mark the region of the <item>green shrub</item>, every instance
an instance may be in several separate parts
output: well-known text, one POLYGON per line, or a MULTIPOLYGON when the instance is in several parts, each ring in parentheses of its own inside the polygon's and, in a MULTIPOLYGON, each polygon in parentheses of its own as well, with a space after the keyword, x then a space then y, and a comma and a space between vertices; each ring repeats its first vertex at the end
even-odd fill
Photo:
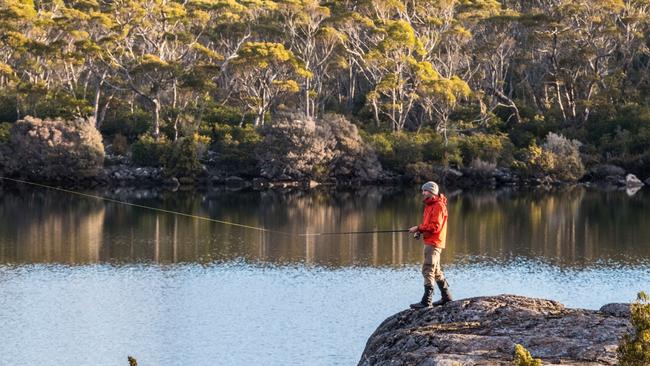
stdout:
POLYGON ((521 160, 513 163, 512 167, 518 170, 525 175, 532 176, 538 176, 548 174, 553 170, 556 164, 556 156, 552 153, 543 149, 534 143, 533 145, 521 150, 521 160))
POLYGON ((596 147, 602 161, 622 166, 627 170, 643 176, 648 164, 645 157, 650 153, 650 106, 642 106, 634 104, 623 106, 614 117, 609 116, 591 121, 587 130, 588 140, 596 147))
POLYGON ((426 162, 428 165, 449 166, 457 166, 462 165, 462 161, 457 137, 451 137, 446 145, 442 136, 430 130, 424 130, 419 133, 411 132, 405 132, 393 133, 386 132, 369 135, 365 134, 364 137, 370 144, 375 151, 382 165, 395 173, 413 176, 416 170, 420 170, 424 165, 416 166, 415 164, 426 162))
POLYGON ((130 110, 123 107, 118 107, 114 113, 109 114, 103 122, 100 128, 103 135, 114 135, 119 134, 123 135, 132 141, 138 138, 137 137, 150 131, 152 127, 152 120, 151 116, 148 112, 138 109, 137 109, 132 113, 130 110))
POLYGON ((544 144, 542 145, 542 149, 547 152, 553 154, 555 158, 555 162, 550 172, 555 178, 566 181, 574 181, 578 180, 584 175, 585 171, 580 154, 579 149, 582 144, 576 140, 569 140, 561 135, 553 133, 549 133, 544 144))
POLYGON ((164 152, 162 156, 162 159, 165 170, 169 175, 177 177, 196 177, 201 171, 202 166, 199 159, 199 142, 193 137, 182 137, 172 143, 164 152))
POLYGON ((423 145, 422 137, 413 134, 401 133, 394 134, 393 147, 394 159, 399 162, 400 170, 404 167, 409 164, 420 162, 423 160, 423 145))
POLYGON ((516 343, 514 354, 514 366, 541 366, 542 362, 541 359, 534 359, 528 350, 521 345, 516 343))
POLYGON ((519 170, 522 174, 530 176, 537 176, 548 175, 556 179, 564 181, 575 181, 580 179, 584 175, 585 170, 579 150, 580 142, 573 140, 569 140, 561 135, 550 133, 541 147, 534 143, 526 149, 522 149, 517 153, 518 160, 511 164, 512 168, 519 170))
POLYGON ((622 107, 618 114, 613 118, 601 119, 592 121, 588 129, 590 141, 600 141, 607 136, 610 138, 621 132, 628 131, 630 140, 636 146, 630 146, 632 152, 641 152, 635 149, 640 147, 644 150, 650 146, 650 141, 645 141, 641 138, 637 139, 634 137, 642 130, 647 130, 650 126, 650 106, 642 106, 631 104, 622 107))
POLYGON ((147 134, 140 137, 138 141, 131 145, 132 157, 134 163, 141 166, 150 166, 157 167, 162 166, 163 161, 162 158, 163 156, 169 148, 170 144, 165 138, 160 138, 157 142, 152 136, 147 134))
POLYGON ((212 143, 212 139, 210 136, 202 135, 198 133, 194 133, 192 136, 193 140, 196 142, 197 146, 197 152, 199 159, 202 159, 206 154, 209 148, 212 143))
POLYGON ((0 144, 4 144, 9 142, 10 136, 10 131, 12 127, 13 123, 3 122, 1 123, 0 124, 0 144))
POLYGON ((584 144, 580 149, 580 153, 583 164, 587 170, 596 165, 600 164, 601 160, 597 148, 592 144, 584 144))
POLYGON ((512 158, 512 154, 513 148, 507 136, 478 133, 464 138, 460 140, 460 149, 464 165, 468 166, 477 159, 485 162, 494 164, 501 163, 501 165, 510 165, 512 158))
POLYGON ((369 142, 377 154, 382 165, 390 170, 399 174, 404 174, 406 171, 406 166, 423 161, 424 144, 426 143, 426 138, 413 133, 405 132, 399 132, 397 133, 379 133, 369 136, 369 142))
POLYGON ((639 292, 637 299, 631 306, 631 322, 634 329, 634 333, 625 335, 622 339, 617 351, 619 365, 624 366, 629 366, 646 365, 650 364, 650 297, 644 292, 639 292))
POLYGON ((411 181, 418 183, 423 183, 427 181, 437 179, 431 163, 421 162, 409 164, 405 167, 405 174, 407 178, 411 181))
POLYGON ((520 148, 524 148, 533 144, 536 140, 535 135, 531 132, 524 129, 518 128, 514 128, 508 132, 509 137, 512 142, 515 146, 520 148))
MULTIPOLYGON (((51 88, 43 82, 32 83, 30 82, 20 82, 16 88, 16 96, 20 104, 21 114, 45 119, 50 118, 60 118, 68 120, 72 120, 79 115, 86 116, 91 116, 93 113, 93 107, 87 99, 77 99, 72 93, 55 88, 51 88)), ((83 95, 82 90, 76 95, 83 95)))
POLYGON ((8 157, 8 155, 11 155, 10 150, 10 140, 12 123, 4 122, 0 124, 0 173, 4 170, 5 161, 8 157))
POLYGON ((378 133, 367 136, 368 141, 377 154, 378 157, 381 164, 389 170, 396 172, 400 172, 400 165, 394 150, 394 142, 391 133, 378 133))
POLYGON ((462 165, 462 158, 460 150, 458 146, 458 139, 455 137, 450 138, 446 145, 443 137, 439 134, 433 133, 427 135, 429 140, 423 146, 423 161, 429 161, 437 165, 448 166, 455 166, 462 165))
POLYGON ((508 130, 508 136, 511 142, 518 148, 525 148, 531 145, 535 141, 541 140, 547 136, 549 132, 556 131, 559 129, 559 125, 551 121, 547 121, 544 117, 538 116, 522 123, 512 126, 512 128, 508 130))
POLYGON ((362 137, 369 142, 377 154, 381 156, 387 155, 393 153, 393 147, 391 142, 388 137, 388 134, 381 133, 373 134, 369 134, 365 132, 360 133, 362 137))
POLYGON ((226 172, 233 175, 255 176, 258 174, 257 161, 254 153, 263 138, 251 125, 247 125, 240 127, 224 124, 213 125, 212 138, 212 149, 219 154, 217 160, 220 168, 226 172))
POLYGON ((225 124, 229 125, 236 126, 240 124, 242 120, 242 116, 241 112, 234 108, 216 103, 210 103, 206 108, 204 112, 203 121, 204 121, 211 125, 225 124))
POLYGON ((5 90, 0 92, 0 121, 15 122, 18 118, 17 112, 16 97, 15 90, 5 90))
POLYGON ((2 147, 3 151, 0 155, 0 162, 8 173, 19 173, 31 179, 42 181, 66 181, 80 179, 92 178, 98 175, 103 167, 104 153, 104 148, 101 135, 90 121, 80 118, 70 120, 54 119, 41 119, 28 116, 12 125, 10 139, 2 147))
POLYGON ((458 167, 462 166, 462 154, 459 145, 459 141, 458 137, 452 137, 448 139, 448 144, 444 147, 444 151, 443 160, 440 162, 445 166, 449 166, 458 167))

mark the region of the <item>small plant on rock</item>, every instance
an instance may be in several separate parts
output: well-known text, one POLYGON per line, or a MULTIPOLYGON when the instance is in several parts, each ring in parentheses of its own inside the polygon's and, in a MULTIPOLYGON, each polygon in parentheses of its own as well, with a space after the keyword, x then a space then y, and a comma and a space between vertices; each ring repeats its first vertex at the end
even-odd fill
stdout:
POLYGON ((617 351, 620 366, 650 365, 650 297, 645 292, 641 292, 637 295, 637 300, 631 306, 631 322, 634 329, 634 333, 625 335, 622 340, 617 351))
POLYGON ((137 360, 133 357, 132 356, 128 356, 128 358, 129 366, 137 366, 137 360))
POLYGON ((541 359, 534 359, 528 350, 521 345, 516 343, 515 347, 514 358, 514 366, 541 366, 542 362, 541 359))

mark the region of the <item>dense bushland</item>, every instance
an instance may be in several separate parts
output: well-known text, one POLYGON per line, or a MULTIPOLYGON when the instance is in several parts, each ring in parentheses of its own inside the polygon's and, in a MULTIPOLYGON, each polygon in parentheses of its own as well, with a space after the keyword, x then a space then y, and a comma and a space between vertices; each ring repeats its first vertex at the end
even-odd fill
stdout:
MULTIPOLYGON (((488 174, 496 169, 507 168, 528 176, 546 174, 558 180, 575 181, 594 166, 605 163, 617 165, 646 179, 650 174, 650 85, 648 80, 650 17, 645 0, 522 2, 503 0, 318 2, 314 0, 247 2, 129 0, 71 2, 6 0, 0 6, 0 121, 12 124, 29 116, 41 119, 92 120, 116 153, 131 154, 136 164, 164 166, 174 174, 197 175, 197 162, 206 158, 206 149, 213 152, 209 162, 228 174, 277 177, 288 171, 295 177, 351 177, 377 157, 383 168, 403 178, 418 179, 431 175, 435 167, 472 168, 488 174), (269 163, 261 147, 275 135, 302 134, 307 141, 294 145, 308 155, 290 160, 291 151, 285 150, 290 170, 269 163), (337 136, 357 133, 365 142, 362 147, 340 145, 331 152, 327 123, 329 113, 341 114, 356 127, 345 127, 337 136), (325 153, 322 159, 312 157, 309 152, 325 153), (354 157, 371 157, 359 164, 354 157), (300 115, 288 123, 286 115, 300 115)), ((5 124, 0 131, 0 147, 8 132, 5 124)), ((379 176, 380 167, 360 175, 379 176)))

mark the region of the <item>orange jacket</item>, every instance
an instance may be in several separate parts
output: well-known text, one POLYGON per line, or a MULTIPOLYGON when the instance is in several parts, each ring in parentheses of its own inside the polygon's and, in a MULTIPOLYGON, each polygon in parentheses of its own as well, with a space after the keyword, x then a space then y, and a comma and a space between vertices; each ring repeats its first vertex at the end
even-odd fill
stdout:
POLYGON ((440 248, 445 248, 448 212, 447 211, 447 198, 442 194, 438 194, 424 200, 425 206, 424 208, 422 224, 418 226, 418 230, 423 234, 424 244, 431 245, 440 248))

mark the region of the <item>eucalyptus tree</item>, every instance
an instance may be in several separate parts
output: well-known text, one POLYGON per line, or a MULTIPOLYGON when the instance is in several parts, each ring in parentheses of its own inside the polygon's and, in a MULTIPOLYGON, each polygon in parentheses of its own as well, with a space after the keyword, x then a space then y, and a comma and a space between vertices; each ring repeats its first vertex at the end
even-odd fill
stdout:
POLYGON ((497 108, 503 108, 508 110, 507 122, 520 123, 522 120, 519 107, 515 101, 516 95, 516 82, 513 76, 517 68, 526 68, 531 66, 524 62, 517 64, 522 60, 517 58, 521 44, 516 34, 518 30, 518 14, 512 13, 504 16, 494 17, 483 22, 480 27, 475 30, 472 51, 477 60, 478 71, 473 79, 476 90, 480 91, 477 96, 481 111, 480 121, 488 122, 497 108))
POLYGON ((419 91, 422 107, 429 119, 433 124, 435 130, 443 135, 445 144, 448 144, 449 117, 456 107, 460 100, 468 98, 471 94, 471 90, 468 84, 456 75, 449 78, 445 78, 435 71, 430 63, 426 62, 420 62, 418 71, 419 77, 422 81, 419 91))
POLYGON ((230 1, 210 0, 190 0, 187 6, 206 22, 201 32, 195 32, 198 36, 197 52, 207 59, 204 63, 204 71, 210 71, 210 75, 202 80, 209 80, 210 87, 206 89, 205 97, 213 99, 223 104, 235 102, 235 107, 242 112, 242 125, 247 106, 243 105, 236 95, 241 86, 242 81, 238 79, 241 69, 240 65, 236 62, 242 48, 248 42, 258 42, 275 40, 279 41, 280 27, 272 15, 278 8, 278 4, 272 0, 234 0, 230 1))
POLYGON ((2 25, 3 58, 9 63, 17 82, 17 108, 22 108, 24 113, 38 114, 33 105, 45 102, 53 104, 51 110, 45 113, 86 116, 92 114, 97 121, 102 86, 111 69, 100 62, 103 49, 107 47, 105 43, 111 27, 115 25, 106 6, 94 0, 79 2, 49 1, 7 1, 3 2, 1 9, 2 25))
POLYGON ((423 80, 418 72, 422 66, 418 60, 424 52, 422 45, 416 37, 412 27, 404 20, 395 21, 387 20, 379 28, 385 36, 378 44, 376 48, 370 50, 366 55, 365 63, 366 67, 373 70, 373 74, 380 77, 367 97, 372 106, 376 120, 379 121, 379 115, 381 114, 390 121, 395 131, 399 131, 403 129, 412 110, 418 98, 418 89, 423 80))
POLYGON ((7 83, 11 82, 15 92, 17 118, 33 111, 38 100, 44 99, 49 87, 54 83, 50 71, 54 52, 55 48, 49 42, 47 29, 49 12, 38 9, 33 1, 8 1, 3 3, 0 11, 2 32, 0 39, 3 62, 3 74, 7 83))
POLYGON ((198 37, 191 32, 191 19, 184 4, 165 0, 146 0, 142 1, 126 0, 119 0, 112 3, 111 8, 117 25, 112 36, 116 38, 114 49, 106 50, 106 56, 119 73, 123 83, 115 87, 122 90, 126 88, 143 100, 152 114, 152 136, 159 138, 161 114, 163 106, 177 107, 180 80, 190 70, 189 63, 198 37))
POLYGON ((6 87, 9 80, 6 76, 13 74, 15 70, 20 69, 20 51, 24 52, 28 49, 26 44, 29 40, 28 36, 38 16, 34 2, 27 0, 23 1, 19 0, 4 0, 0 9, 0 61, 5 78, 0 80, 0 86, 6 87))
POLYGON ((278 102, 281 97, 298 92, 299 88, 296 78, 306 78, 311 76, 291 51, 285 48, 283 44, 271 42, 246 42, 240 48, 237 57, 233 59, 231 67, 235 77, 232 85, 236 93, 235 98, 246 106, 254 115, 254 127, 264 124, 266 113, 278 102))
POLYGON ((624 6, 623 0, 607 0, 595 2, 586 0, 566 1, 557 8, 558 15, 564 24, 567 31, 561 33, 563 62, 556 71, 563 83, 566 117, 575 122, 586 122, 589 116, 593 100, 596 95, 602 93, 607 94, 609 87, 607 81, 614 74, 617 67, 618 27, 624 6))
POLYGON ((94 18, 90 12, 93 6, 92 2, 78 3, 68 6, 62 1, 46 1, 35 3, 31 1, 14 2, 9 0, 3 4, 2 11, 3 24, 2 39, 9 58, 5 64, 15 73, 17 114, 25 113, 38 114, 38 106, 50 104, 65 104, 52 106, 43 113, 70 116, 88 116, 90 108, 85 97, 88 91, 87 53, 92 52, 92 46, 88 43, 89 34, 86 30, 94 18))
MULTIPOLYGON (((424 59, 430 62, 438 76, 435 80, 438 85, 437 92, 424 98, 422 108, 430 118, 436 130, 443 133, 446 142, 449 127, 450 117, 461 99, 467 99, 473 94, 479 104, 483 105, 482 98, 485 92, 477 81, 477 75, 492 53, 477 53, 477 41, 481 36, 487 22, 503 13, 500 2, 493 0, 453 0, 441 1, 421 0, 412 2, 409 8, 409 16, 414 20, 416 32, 423 42, 426 52, 424 59), (472 94, 470 88, 476 89, 477 93, 472 94)), ((488 108, 482 108, 479 120, 484 120, 488 108)))
POLYGON ((328 91, 324 90, 326 81, 331 78, 330 72, 335 65, 334 60, 338 44, 342 38, 342 34, 332 26, 327 24, 330 14, 330 8, 320 5, 319 0, 280 0, 278 4, 279 22, 283 29, 288 47, 308 72, 301 80, 301 103, 305 115, 312 118, 316 116, 318 105, 323 113, 324 102, 327 98, 328 91))
MULTIPOLYGON (((339 103, 345 103, 345 108, 350 112, 355 111, 357 103, 361 100, 369 85, 376 77, 363 65, 364 55, 368 49, 368 41, 374 27, 374 23, 370 17, 366 15, 369 2, 365 1, 358 1, 335 0, 331 2, 331 6, 337 29, 342 35, 341 39, 343 51, 337 56, 337 63, 340 67, 336 76, 335 84, 337 96, 339 103)), ((378 126, 380 121, 376 120, 378 126)))
POLYGON ((526 9, 527 26, 532 46, 519 52, 529 51, 531 55, 529 67, 524 70, 526 80, 531 84, 533 89, 543 93, 537 99, 544 101, 537 104, 538 109, 556 111, 562 122, 581 124, 587 121, 594 106, 598 103, 612 104, 612 93, 617 93, 611 86, 613 81, 622 76, 620 45, 626 42, 621 38, 626 4, 623 0, 608 0, 595 2, 584 0, 577 1, 559 0, 550 3, 540 2, 526 9))
MULTIPOLYGON (((54 64, 54 72, 58 79, 57 86, 69 94, 76 105, 77 114, 86 117, 92 114, 98 128, 101 123, 100 112, 100 103, 106 80, 114 76, 114 72, 111 67, 102 61, 104 57, 104 50, 109 49, 114 45, 110 36, 112 29, 117 26, 109 7, 94 0, 80 2, 75 2, 67 4, 62 1, 53 1, 51 9, 52 15, 52 21, 48 23, 49 34, 55 35, 49 43, 58 47, 54 64)), ((69 102, 67 107, 72 107, 69 102)))
POLYGON ((418 64, 424 53, 422 43, 417 37, 410 23, 400 16, 405 6, 400 2, 394 2, 371 0, 360 4, 357 8, 349 11, 342 30, 346 35, 344 46, 351 56, 352 65, 358 67, 370 87, 366 99, 373 112, 376 125, 380 125, 382 119, 387 119, 395 132, 403 129, 418 98, 417 92, 420 81, 417 74, 418 64))
POLYGON ((650 75, 650 49, 647 40, 650 33, 650 0, 631 0, 624 2, 624 6, 621 12, 618 25, 619 30, 616 54, 619 67, 615 74, 608 81, 612 84, 610 88, 613 100, 618 104, 625 104, 633 101, 642 102, 647 102, 647 86, 650 75))
MULTIPOLYGON (((15 89, 20 82, 33 81, 33 78, 38 76, 32 74, 32 65, 34 65, 34 58, 32 54, 28 53, 31 45, 30 33, 32 32, 33 25, 38 16, 34 1, 10 0, 5 0, 0 8, 0 86, 5 92, 10 89, 15 89)), ((21 117, 21 106, 18 95, 16 93, 16 111, 17 117, 21 117)))

